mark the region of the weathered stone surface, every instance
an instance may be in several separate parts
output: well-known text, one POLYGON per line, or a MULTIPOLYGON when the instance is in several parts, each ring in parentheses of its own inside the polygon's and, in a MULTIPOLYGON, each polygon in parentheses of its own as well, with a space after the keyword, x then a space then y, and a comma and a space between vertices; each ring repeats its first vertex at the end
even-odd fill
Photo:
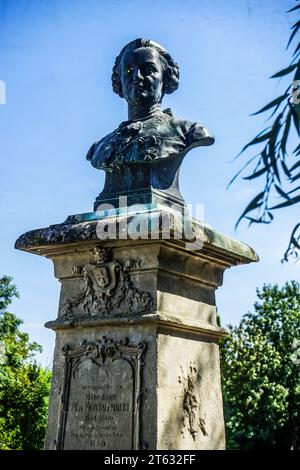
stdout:
POLYGON ((205 334, 186 326, 157 321, 149 321, 143 324, 106 325, 90 328, 77 328, 57 331, 57 341, 55 354, 49 413, 49 421, 45 448, 110 449, 131 449, 138 448, 161 449, 221 449, 225 446, 222 400, 220 385, 218 343, 219 331, 215 330, 205 334), (141 361, 136 360, 135 365, 131 370, 127 367, 125 358, 113 362, 113 356, 103 359, 95 354, 94 343, 103 344, 103 336, 118 345, 127 337, 135 354, 141 354, 141 361), (83 352, 85 346, 80 346, 84 338, 88 338, 86 345, 91 344, 92 348, 87 357, 80 356, 79 364, 76 368, 76 354, 83 352), (68 369, 66 357, 66 344, 70 356, 74 355, 72 370, 68 369), (132 369, 135 379, 140 372, 140 384, 135 389, 131 380, 132 369), (132 414, 134 404, 138 409, 137 420, 132 414), (97 413, 89 413, 93 406, 97 413), (105 386, 110 393, 102 392, 105 386), (125 411, 113 411, 118 407, 125 411), (109 422, 108 427, 103 421, 109 422), (74 377, 71 373, 75 369, 74 377))
MULTIPOLYGON (((103 241, 97 238, 98 213, 70 217, 67 223, 22 236, 17 243, 18 248, 46 256, 53 260, 55 276, 62 282, 58 317, 45 325, 57 332, 48 425, 45 447, 49 449, 141 449, 220 449, 225 447, 225 439, 220 378, 218 340, 227 333, 217 325, 215 291, 222 284, 224 271, 231 266, 258 260, 257 256, 251 248, 216 232, 211 228, 194 222, 204 246, 193 245, 174 236, 180 217, 171 212, 172 229, 167 240, 161 236, 165 233, 158 224, 157 238, 137 239, 122 239, 122 231, 118 231, 116 239, 103 241)), ((116 214, 104 219, 102 214, 101 223, 112 224, 116 222, 116 214)), ((160 210, 141 214, 150 221, 160 210)), ((133 214, 123 215, 123 220, 132 219, 133 214)))
POLYGON ((45 444, 46 449, 120 449, 156 448, 156 408, 154 404, 156 399, 156 329, 154 325, 148 324, 142 327, 137 325, 121 325, 86 328, 76 328, 57 331, 53 368, 48 425, 45 444))
POLYGON ((160 329, 157 346, 158 350, 157 378, 158 382, 158 443, 160 449, 187 449, 194 450, 199 449, 206 450, 215 449, 225 449, 225 440, 222 397, 220 383, 219 349, 217 337, 184 330, 178 331, 166 326, 160 329))
POLYGON ((123 338, 119 344, 104 337, 94 342, 82 341, 78 348, 71 349, 67 344, 63 348, 63 353, 65 357, 64 378, 62 397, 62 405, 60 416, 59 431, 55 448, 62 449, 117 449, 137 449, 141 447, 139 440, 140 432, 140 418, 141 370, 142 356, 146 347, 145 342, 134 345, 129 343, 128 338, 123 338))
POLYGON ((140 269, 141 260, 128 259, 123 263, 116 259, 112 259, 111 250, 97 247, 89 251, 93 253, 94 262, 90 262, 82 266, 73 266, 72 271, 76 276, 81 275, 81 284, 78 289, 77 293, 65 297, 61 310, 62 314, 65 318, 75 318, 76 314, 76 310, 82 311, 84 315, 91 317, 106 315, 113 315, 122 314, 123 312, 140 313, 151 311, 153 307, 153 300, 150 293, 137 289, 133 284, 130 273, 130 271, 140 269))
MULTIPOLYGON (((15 248, 38 254, 47 254, 49 250, 59 251, 59 244, 63 245, 63 251, 68 244, 80 243, 84 241, 95 242, 99 241, 99 233, 103 233, 100 227, 105 227, 108 234, 111 234, 111 240, 122 240, 122 243, 135 240, 130 233, 131 224, 137 219, 141 228, 138 234, 139 240, 163 240, 174 239, 174 233, 180 235, 177 243, 186 246, 187 243, 193 245, 193 241, 200 241, 203 245, 200 249, 204 254, 208 249, 210 254, 229 262, 233 265, 258 261, 258 256, 252 248, 241 242, 218 232, 207 224, 202 224, 194 219, 185 218, 173 211, 167 211, 163 209, 150 207, 150 209, 137 214, 129 211, 124 213, 117 213, 113 211, 111 216, 107 217, 107 212, 96 212, 71 216, 64 223, 51 226, 47 228, 38 229, 27 232, 19 237, 15 244, 15 248), (183 229, 184 223, 188 226, 193 238, 187 239, 183 229)), ((192 246, 191 251, 197 251, 197 246, 192 246)), ((108 235, 106 240, 100 240, 110 242, 108 235)))

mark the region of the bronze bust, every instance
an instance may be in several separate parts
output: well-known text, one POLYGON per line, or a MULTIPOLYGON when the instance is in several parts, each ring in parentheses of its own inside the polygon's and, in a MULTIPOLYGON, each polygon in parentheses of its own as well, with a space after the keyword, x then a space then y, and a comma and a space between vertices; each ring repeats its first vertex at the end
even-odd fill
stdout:
POLYGON ((129 204, 161 202, 169 205, 173 203, 183 205, 183 200, 178 187, 178 174, 180 165, 187 152, 196 147, 214 144, 214 138, 202 124, 174 117, 170 109, 162 110, 161 105, 164 94, 175 92, 179 83, 179 66, 162 46, 150 40, 136 39, 125 46, 116 59, 112 75, 113 91, 128 102, 128 120, 121 123, 117 129, 93 144, 86 157, 96 169, 103 169, 106 173, 106 180, 104 189, 97 199, 95 205, 95 211, 100 203, 108 202, 118 207, 117 199, 119 195, 126 195, 129 199, 129 204))

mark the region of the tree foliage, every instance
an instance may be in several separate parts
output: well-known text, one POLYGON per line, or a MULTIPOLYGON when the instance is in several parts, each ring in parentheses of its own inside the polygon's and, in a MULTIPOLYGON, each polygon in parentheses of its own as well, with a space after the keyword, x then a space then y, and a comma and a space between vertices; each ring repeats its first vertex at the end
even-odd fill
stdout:
POLYGON ((48 402, 51 372, 38 365, 34 358, 35 352, 41 352, 41 348, 36 342, 30 342, 28 334, 19 330, 22 320, 6 310, 14 296, 18 296, 17 288, 11 283, 11 277, 3 276, 0 280, 0 406, 0 450, 42 449, 47 419, 48 402))
MULTIPOLYGON (((300 134, 300 42, 295 40, 299 35, 300 19, 293 24, 287 47, 296 42, 291 61, 287 67, 274 74, 271 78, 280 78, 291 75, 290 84, 281 94, 259 110, 254 115, 267 112, 272 112, 268 120, 270 124, 248 143, 244 147, 239 155, 250 149, 259 148, 259 152, 248 160, 231 181, 230 185, 247 168, 251 168, 250 173, 242 178, 249 181, 259 178, 264 179, 264 186, 249 203, 238 220, 237 226, 242 219, 247 219, 250 225, 254 223, 271 223, 274 217, 274 211, 290 207, 300 203, 300 144, 291 149, 292 133, 298 141, 300 134)), ((297 221, 292 231, 288 247, 282 260, 286 261, 292 257, 297 258, 300 254, 300 221, 297 221)), ((299 13, 300 5, 298 4, 288 12, 299 13)))
POLYGON ((265 285, 261 291, 257 290, 258 300, 254 305, 254 313, 245 314, 237 327, 229 326, 230 334, 224 341, 221 351, 222 365, 222 380, 225 410, 225 419, 227 431, 227 445, 229 449, 255 449, 262 448, 285 449, 300 448, 300 284, 293 281, 287 284, 281 289, 277 286, 265 285))

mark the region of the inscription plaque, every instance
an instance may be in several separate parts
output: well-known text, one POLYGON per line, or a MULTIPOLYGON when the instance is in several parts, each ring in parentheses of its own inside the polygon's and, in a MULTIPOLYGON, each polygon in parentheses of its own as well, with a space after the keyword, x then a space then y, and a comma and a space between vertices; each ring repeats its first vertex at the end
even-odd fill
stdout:
POLYGON ((56 445, 56 449, 113 450, 139 449, 143 447, 140 438, 140 415, 141 375, 142 357, 146 347, 145 343, 129 344, 128 338, 125 338, 118 343, 104 337, 100 340, 95 342, 83 341, 79 347, 72 349, 67 345, 62 348, 65 356, 65 365, 63 390, 61 398, 61 408, 60 421, 56 445))

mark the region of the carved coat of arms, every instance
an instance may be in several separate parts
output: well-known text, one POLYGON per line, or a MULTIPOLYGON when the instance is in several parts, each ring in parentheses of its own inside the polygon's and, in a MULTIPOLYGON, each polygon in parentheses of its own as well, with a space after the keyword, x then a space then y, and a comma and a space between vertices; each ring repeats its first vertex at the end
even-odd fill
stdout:
POLYGON ((76 297, 68 298, 64 301, 62 308, 62 314, 70 318, 77 317, 76 312, 86 315, 91 316, 114 314, 143 313, 150 311, 153 305, 151 294, 135 288, 130 277, 130 271, 133 269, 138 269, 140 263, 132 260, 128 260, 124 263, 111 259, 111 252, 108 250, 94 247, 93 254, 95 262, 89 263, 82 267, 75 267, 73 272, 82 275, 82 287, 79 293, 76 297))

